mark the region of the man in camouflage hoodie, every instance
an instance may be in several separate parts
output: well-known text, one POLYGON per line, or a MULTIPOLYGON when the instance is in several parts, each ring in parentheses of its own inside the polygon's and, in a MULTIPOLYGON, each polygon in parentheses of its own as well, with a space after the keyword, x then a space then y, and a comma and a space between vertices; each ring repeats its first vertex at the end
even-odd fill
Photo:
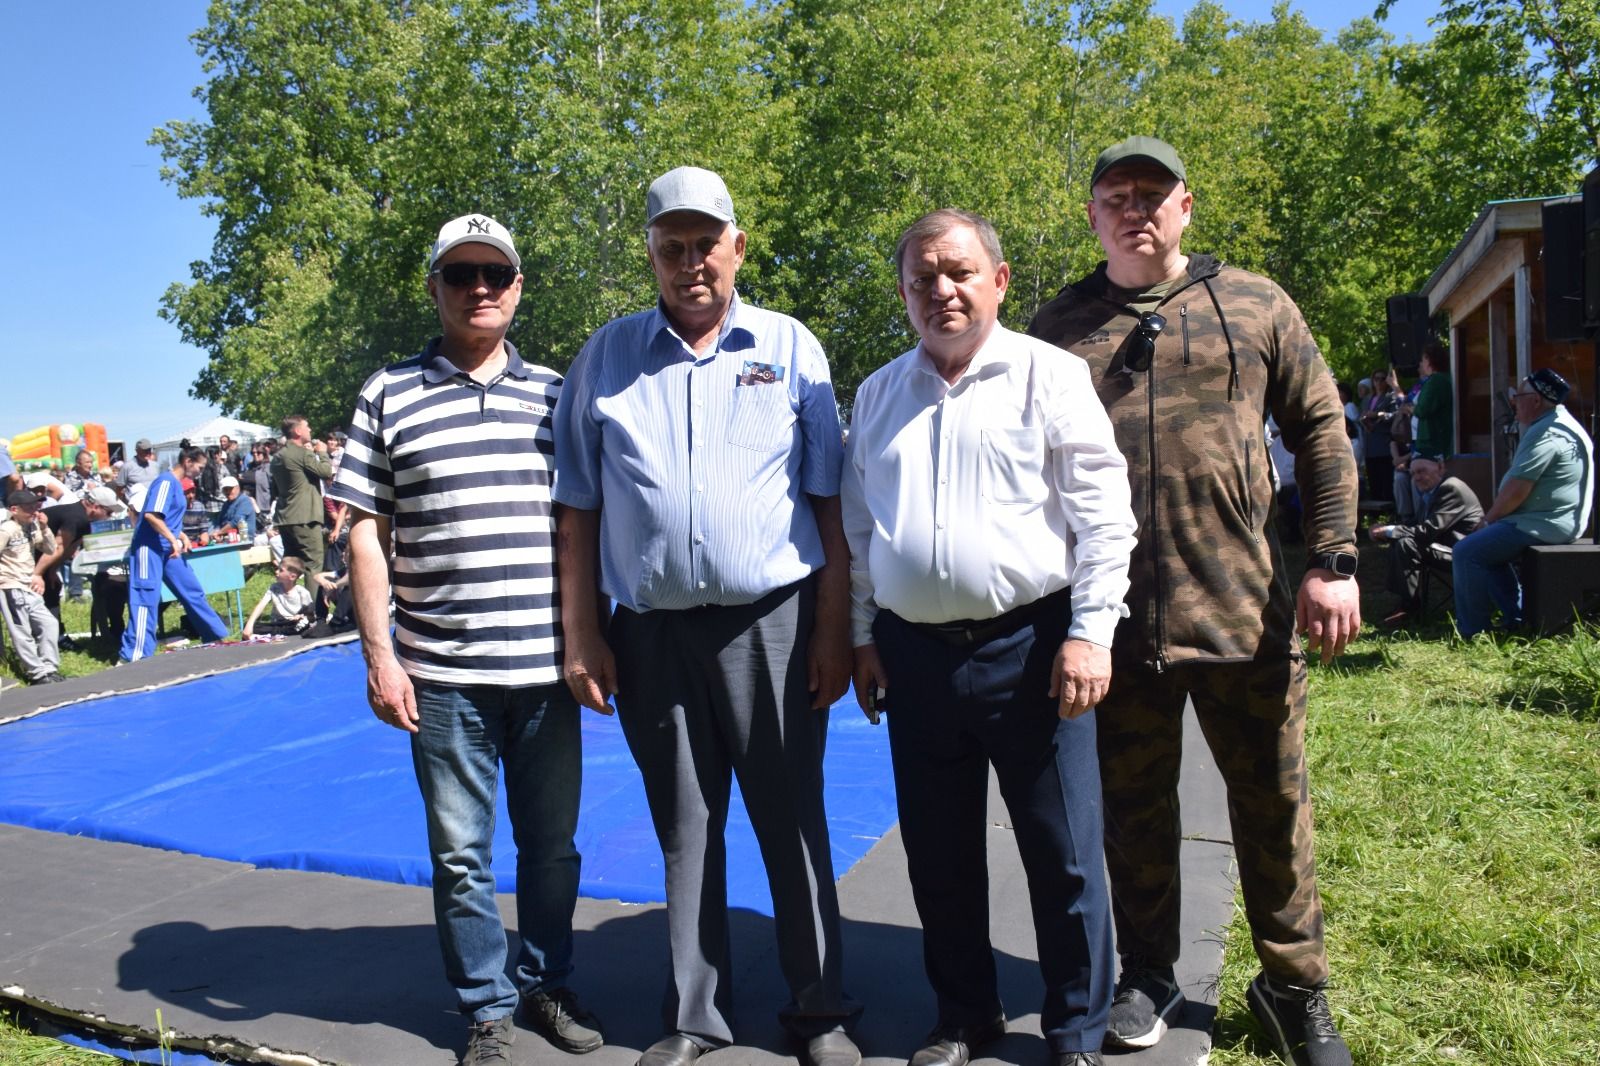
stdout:
POLYGON ((1087 211, 1108 259, 1040 308, 1028 332, 1086 359, 1128 465, 1138 532, 1125 618, 1115 634, 1113 683, 1098 713, 1107 856, 1121 967, 1106 1043, 1140 1048, 1156 1044, 1183 1001, 1172 970, 1179 955, 1179 819, 1177 790, 1184 705, 1189 697, 1225 781, 1245 907, 1264 972, 1249 987, 1248 1002, 1286 1060, 1299 1066, 1349 1066, 1351 1056, 1331 1017, 1324 992, 1327 976, 1304 750, 1307 669, 1297 630, 1325 662, 1340 652, 1359 628, 1354 532, 1358 481, 1334 383, 1296 306, 1275 283, 1204 255, 1184 255, 1179 246, 1194 203, 1182 162, 1170 144, 1137 136, 1106 149, 1095 163, 1087 211), (1309 559, 1296 597, 1278 543, 1263 424, 1273 414, 1295 459, 1309 559))

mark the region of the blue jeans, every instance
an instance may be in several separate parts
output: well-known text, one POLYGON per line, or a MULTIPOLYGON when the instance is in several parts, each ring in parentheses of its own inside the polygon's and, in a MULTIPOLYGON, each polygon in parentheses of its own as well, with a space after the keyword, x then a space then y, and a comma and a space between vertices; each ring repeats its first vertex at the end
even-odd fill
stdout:
POLYGON ((1469 535, 1455 545, 1452 552, 1456 623, 1461 636, 1468 639, 1489 627, 1491 605, 1500 607, 1505 627, 1516 627, 1522 624, 1522 597, 1520 583, 1511 564, 1525 548, 1541 541, 1506 521, 1496 521, 1469 535))
POLYGON ((415 680, 420 731, 412 737, 413 764, 426 809, 436 923, 448 980, 457 992, 461 1011, 478 1024, 512 1014, 521 994, 563 986, 571 969, 572 923, 579 881, 580 857, 574 845, 582 772, 579 710, 564 684, 516 688, 496 686, 453 687, 415 680), (507 941, 498 910, 491 867, 499 767, 504 763, 508 806, 517 853, 516 906, 519 942, 515 985, 505 972, 507 941))

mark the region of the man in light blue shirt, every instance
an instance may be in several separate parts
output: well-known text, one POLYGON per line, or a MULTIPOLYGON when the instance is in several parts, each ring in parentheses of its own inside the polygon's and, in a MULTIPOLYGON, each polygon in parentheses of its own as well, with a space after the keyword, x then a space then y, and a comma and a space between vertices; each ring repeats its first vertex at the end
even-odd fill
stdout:
POLYGON ((555 413, 556 501, 560 504, 558 557, 567 682, 580 702, 601 711, 615 694, 623 731, 639 766, 664 857, 672 970, 663 1008, 667 1036, 645 1051, 639 1066, 681 1066, 733 1041, 724 834, 731 775, 737 774, 771 886, 780 962, 793 997, 779 1017, 814 1066, 856 1066, 861 1056, 843 1028, 859 1009, 843 995, 838 907, 823 805, 821 761, 829 707, 846 689, 850 670, 848 557, 838 498, 843 446, 828 367, 816 338, 798 321, 739 301, 733 286, 746 247, 724 182, 710 171, 684 166, 653 182, 647 197, 647 247, 661 296, 655 308, 615 320, 592 335, 572 366, 555 413), (596 587, 617 606, 605 620, 596 587))
POLYGON ((1511 398, 1523 435, 1481 528, 1455 545, 1452 555, 1457 629, 1467 639, 1489 627, 1491 606, 1499 607, 1505 627, 1514 628, 1522 623, 1522 594, 1519 579, 1511 563, 1531 544, 1561 544, 1575 541, 1589 521, 1592 502, 1593 446, 1588 435, 1562 404, 1570 388, 1568 381, 1547 367, 1527 377, 1511 398))

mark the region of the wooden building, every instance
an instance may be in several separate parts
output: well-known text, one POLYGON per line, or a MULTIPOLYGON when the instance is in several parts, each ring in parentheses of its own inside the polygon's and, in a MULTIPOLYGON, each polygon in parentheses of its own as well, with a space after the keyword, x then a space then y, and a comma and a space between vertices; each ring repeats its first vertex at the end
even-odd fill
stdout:
POLYGON ((1549 366, 1572 384, 1566 405, 1594 437, 1595 345, 1591 342, 1550 342, 1545 335, 1545 266, 1543 256, 1542 207, 1548 203, 1578 203, 1580 196, 1490 202, 1422 288, 1432 317, 1446 319, 1455 397, 1456 473, 1471 485, 1487 507, 1515 449, 1516 427, 1507 392, 1534 370, 1549 366))

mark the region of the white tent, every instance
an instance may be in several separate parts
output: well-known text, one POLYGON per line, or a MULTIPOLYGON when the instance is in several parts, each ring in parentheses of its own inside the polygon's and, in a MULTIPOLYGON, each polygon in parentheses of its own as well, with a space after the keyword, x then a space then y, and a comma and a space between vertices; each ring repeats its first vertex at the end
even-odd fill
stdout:
POLYGON ((267 426, 224 416, 216 416, 184 432, 157 441, 155 445, 158 461, 163 469, 170 465, 182 440, 187 439, 193 446, 202 447, 218 444, 221 436, 225 435, 242 444, 248 456, 248 446, 251 442, 278 436, 277 430, 267 426))

